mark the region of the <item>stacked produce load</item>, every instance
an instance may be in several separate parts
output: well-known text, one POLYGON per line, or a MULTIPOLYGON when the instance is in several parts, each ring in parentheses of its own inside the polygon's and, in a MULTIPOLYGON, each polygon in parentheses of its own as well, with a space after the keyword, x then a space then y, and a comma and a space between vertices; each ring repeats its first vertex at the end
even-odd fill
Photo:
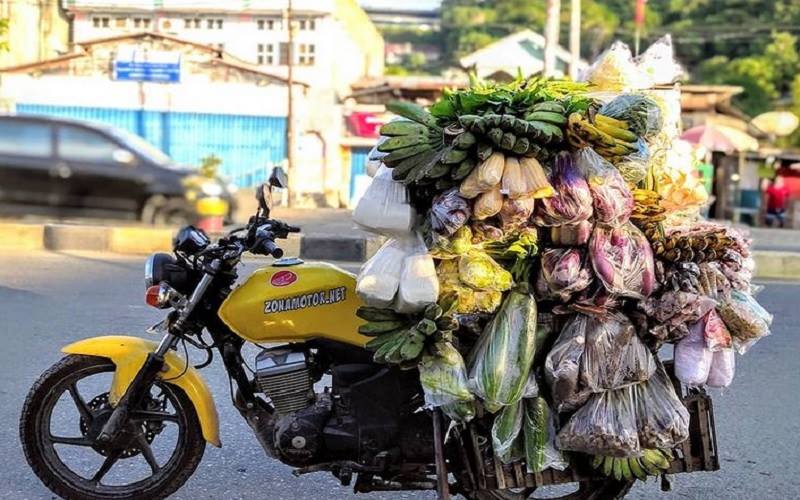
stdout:
POLYGON ((674 375, 687 386, 728 387, 733 381, 735 353, 744 354, 757 340, 768 334, 772 317, 755 302, 749 242, 735 229, 699 219, 698 213, 707 196, 691 173, 690 155, 676 147, 680 126, 679 97, 676 90, 651 90, 623 84, 637 74, 637 82, 664 68, 651 59, 663 56, 663 45, 637 63, 621 58, 617 44, 590 71, 588 83, 530 78, 503 84, 473 81, 469 89, 448 91, 429 110, 410 103, 391 103, 387 108, 399 117, 384 126, 370 160, 380 163, 373 182, 353 214, 357 224, 388 239, 360 271, 357 291, 366 305, 358 311, 376 361, 418 371, 427 407, 439 408, 457 424, 479 418, 490 423, 492 452, 504 462, 524 461, 531 472, 568 467, 571 460, 587 460, 600 473, 620 479, 644 479, 668 469, 674 448, 689 437, 689 416, 658 355, 663 343, 674 344, 674 375))

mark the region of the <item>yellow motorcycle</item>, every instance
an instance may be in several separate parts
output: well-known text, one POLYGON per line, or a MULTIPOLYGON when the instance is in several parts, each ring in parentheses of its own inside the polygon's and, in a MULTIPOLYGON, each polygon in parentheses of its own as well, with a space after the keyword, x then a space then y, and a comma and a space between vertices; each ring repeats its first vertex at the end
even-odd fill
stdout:
MULTIPOLYGON (((333 265, 285 258, 276 241, 300 229, 270 218, 272 188, 286 185, 285 173, 276 168, 268 184, 258 191, 259 208, 246 227, 231 232, 213 244, 202 231, 186 226, 174 238, 174 254, 152 254, 145 263, 146 303, 170 311, 166 319, 149 330, 162 336, 159 343, 132 336, 106 336, 83 340, 62 348, 66 356, 46 371, 30 389, 21 415, 20 432, 25 456, 33 471, 50 490, 64 498, 107 500, 164 498, 178 490, 197 468, 207 443, 221 447, 218 418, 212 393, 197 371, 211 363, 214 351, 219 353, 230 380, 233 403, 248 423, 267 455, 295 468, 295 475, 329 471, 347 486, 355 478, 355 492, 426 489, 460 493, 472 499, 518 499, 527 497, 539 479, 494 468, 490 442, 479 418, 469 432, 459 431, 445 443, 438 414, 422 410, 424 403, 418 372, 374 363, 363 336, 356 332, 363 321, 354 314, 361 303, 355 292, 355 276, 333 265), (238 284, 237 268, 244 253, 273 256, 275 260, 238 284), (207 359, 196 367, 189 364, 188 345, 207 353, 207 359), (260 347, 253 366, 246 361, 241 350, 247 341, 260 347)), ((617 498, 629 490, 631 482, 571 474, 563 481, 580 481, 580 488, 568 498, 617 498)))

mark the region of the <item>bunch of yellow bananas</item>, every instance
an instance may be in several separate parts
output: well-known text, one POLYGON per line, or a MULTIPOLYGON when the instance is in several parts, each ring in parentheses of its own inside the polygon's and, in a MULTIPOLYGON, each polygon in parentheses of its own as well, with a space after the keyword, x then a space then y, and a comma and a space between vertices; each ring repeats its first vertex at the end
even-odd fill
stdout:
POLYGON ((642 230, 649 241, 658 241, 663 239, 663 230, 661 224, 666 217, 666 210, 661 205, 662 197, 655 191, 644 189, 634 189, 632 192, 634 200, 634 208, 630 218, 632 223, 642 230))
POLYGON ((629 457, 625 458, 595 455, 592 461, 592 467, 608 477, 612 477, 620 481, 624 480, 631 481, 639 479, 645 482, 648 476, 657 476, 667 471, 670 467, 672 457, 671 452, 655 449, 643 449, 640 457, 629 457))
POLYGON ((599 154, 614 165, 621 162, 625 156, 638 151, 637 142, 639 138, 624 121, 599 114, 595 114, 592 118, 576 112, 569 115, 566 131, 566 135, 570 145, 576 148, 591 147, 599 154))

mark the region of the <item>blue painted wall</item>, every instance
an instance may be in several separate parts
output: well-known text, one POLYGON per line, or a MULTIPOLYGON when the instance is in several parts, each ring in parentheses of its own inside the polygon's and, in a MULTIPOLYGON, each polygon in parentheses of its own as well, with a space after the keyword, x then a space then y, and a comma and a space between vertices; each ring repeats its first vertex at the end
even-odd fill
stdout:
POLYGON ((239 186, 253 186, 264 181, 273 166, 282 162, 286 156, 286 118, 282 117, 151 111, 93 107, 64 106, 29 104, 16 104, 17 113, 55 116, 99 122, 121 128, 137 134, 157 146, 179 163, 196 167, 203 157, 213 154, 222 159, 222 172, 239 186))

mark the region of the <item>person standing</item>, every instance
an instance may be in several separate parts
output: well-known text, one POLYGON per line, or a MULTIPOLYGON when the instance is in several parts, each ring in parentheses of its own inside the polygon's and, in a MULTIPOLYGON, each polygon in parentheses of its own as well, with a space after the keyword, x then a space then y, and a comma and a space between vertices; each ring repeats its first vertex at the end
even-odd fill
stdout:
POLYGON ((772 221, 777 220, 779 227, 783 228, 785 223, 786 204, 790 194, 789 188, 785 185, 783 177, 777 176, 771 179, 765 193, 767 200, 767 206, 766 221, 769 226, 772 226, 772 221))

